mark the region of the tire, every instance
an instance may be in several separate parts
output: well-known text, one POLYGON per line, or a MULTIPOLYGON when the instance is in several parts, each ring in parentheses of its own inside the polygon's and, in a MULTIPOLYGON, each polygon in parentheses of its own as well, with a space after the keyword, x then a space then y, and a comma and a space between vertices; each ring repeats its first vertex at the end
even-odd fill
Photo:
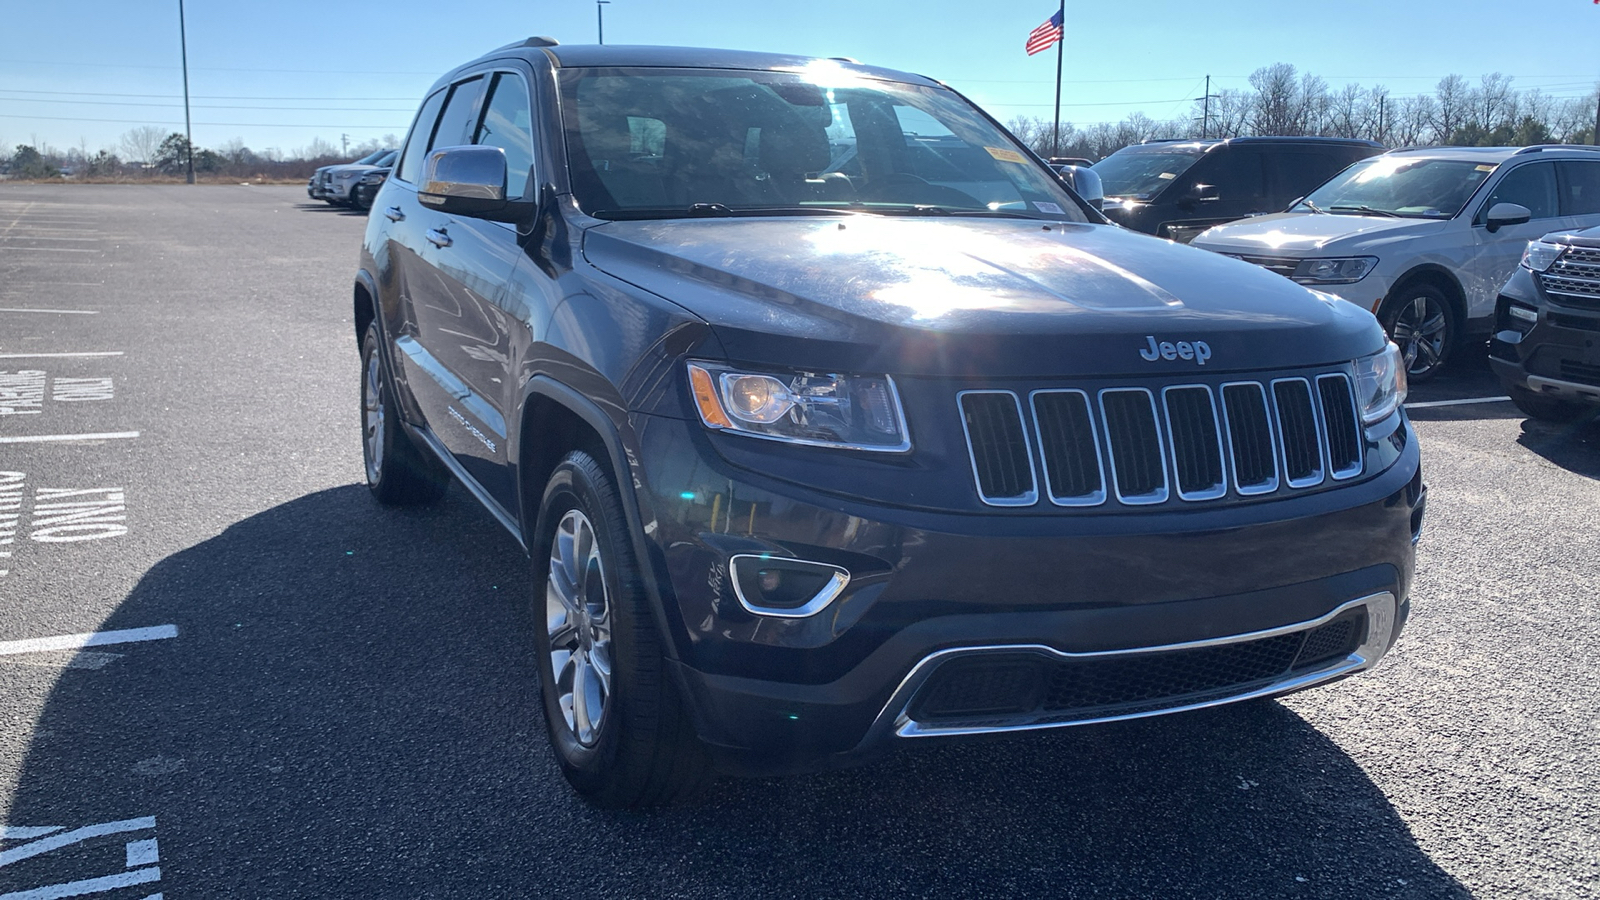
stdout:
POLYGON ((1397 290, 1381 307, 1380 320, 1393 341, 1400 347, 1407 366, 1408 380, 1412 383, 1426 382, 1439 374, 1449 360, 1459 340, 1461 328, 1458 314, 1441 289, 1428 281, 1414 281, 1397 290))
POLYGON ((1515 406, 1522 412, 1532 418, 1548 422, 1565 423, 1576 421, 1594 413, 1594 409, 1583 404, 1542 395, 1520 386, 1507 386, 1508 393, 1515 406))
POLYGON ((368 328, 362 344, 362 385, 361 389, 364 460, 368 486, 374 496, 381 504, 402 506, 431 504, 442 497, 449 484, 449 474, 436 460, 426 457, 414 445, 401 426, 397 407, 378 351, 380 338, 379 326, 375 320, 368 328))
POLYGON ((608 471, 587 454, 577 450, 567 455, 552 473, 541 503, 535 540, 529 544, 533 559, 533 610, 543 710, 551 748, 566 779, 589 803, 605 808, 656 806, 687 800, 699 792, 711 773, 707 752, 693 730, 666 666, 661 640, 635 561, 619 494, 608 471))

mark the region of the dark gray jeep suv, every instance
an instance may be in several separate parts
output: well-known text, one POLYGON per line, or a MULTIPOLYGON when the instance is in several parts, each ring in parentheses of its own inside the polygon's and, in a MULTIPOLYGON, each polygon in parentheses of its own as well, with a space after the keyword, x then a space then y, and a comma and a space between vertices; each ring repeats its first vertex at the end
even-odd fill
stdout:
POLYGON ((935 80, 841 61, 679 48, 557 45, 538 38, 497 50, 444 76, 424 100, 397 167, 376 196, 353 293, 362 356, 366 470, 372 491, 384 503, 428 502, 456 479, 529 551, 543 709, 553 750, 571 784, 597 804, 661 803, 689 793, 712 770, 765 774, 847 764, 901 744, 1155 715, 1303 689, 1374 666, 1403 627, 1425 499, 1398 353, 1370 313, 1244 263, 1111 226, 976 106, 935 80))

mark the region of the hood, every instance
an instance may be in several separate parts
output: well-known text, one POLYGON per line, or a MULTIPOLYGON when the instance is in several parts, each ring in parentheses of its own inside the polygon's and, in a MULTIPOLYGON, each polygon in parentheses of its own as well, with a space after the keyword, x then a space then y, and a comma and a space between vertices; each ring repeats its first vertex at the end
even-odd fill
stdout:
POLYGON ((1141 357, 1150 344, 1205 341, 1211 355, 1204 372, 1296 367, 1351 359, 1381 349, 1385 338, 1372 316, 1350 304, 1306 289, 1256 266, 1107 225, 1043 223, 1037 220, 863 217, 737 218, 617 222, 592 227, 584 234, 584 257, 601 271, 683 306, 709 323, 731 361, 913 375, 1149 375, 1200 370, 1196 360, 1141 357))
POLYGON ((1541 240, 1545 242, 1567 244, 1589 248, 1600 248, 1600 225, 1594 227, 1545 235, 1541 240))
POLYGON ((1434 234, 1445 228, 1448 220, 1388 217, 1337 213, 1318 214, 1306 212, 1292 212, 1253 217, 1211 228, 1195 237, 1193 246, 1220 252, 1301 257, 1348 253, 1354 255, 1374 250, 1392 242, 1434 234))
POLYGON ((330 172, 333 177, 349 177, 362 174, 380 168, 374 165, 358 164, 347 164, 330 167, 330 172))

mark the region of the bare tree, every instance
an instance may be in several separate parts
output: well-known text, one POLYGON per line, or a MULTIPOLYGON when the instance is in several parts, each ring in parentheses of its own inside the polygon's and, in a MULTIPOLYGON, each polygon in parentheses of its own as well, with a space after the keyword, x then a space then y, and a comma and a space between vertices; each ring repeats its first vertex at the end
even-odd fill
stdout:
POLYGON ((1287 63, 1279 63, 1257 70, 1248 79, 1255 91, 1253 109, 1249 129, 1256 135, 1292 135, 1300 133, 1299 128, 1302 119, 1301 96, 1295 67, 1287 63))
POLYGON ((123 134, 119 141, 119 145, 128 161, 147 164, 152 163, 158 150, 168 134, 167 130, 157 126, 146 125, 134 128, 123 134))
POLYGON ((1469 124, 1474 124, 1478 107, 1475 93, 1462 76, 1451 74, 1440 80, 1436 88, 1436 100, 1433 110, 1433 118, 1430 123, 1436 142, 1448 143, 1456 131, 1469 124))

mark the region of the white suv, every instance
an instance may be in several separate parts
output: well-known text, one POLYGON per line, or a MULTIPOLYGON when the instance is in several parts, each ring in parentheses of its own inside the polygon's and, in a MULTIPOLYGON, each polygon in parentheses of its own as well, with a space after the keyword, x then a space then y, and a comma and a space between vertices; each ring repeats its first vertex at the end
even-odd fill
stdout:
POLYGON ((1513 272, 1527 242, 1549 232, 1600 225, 1600 147, 1538 146, 1523 148, 1438 148, 1398 150, 1356 162, 1282 213, 1251 218, 1212 228, 1197 236, 1192 245, 1259 264, 1296 281, 1339 296, 1375 313, 1405 353, 1411 381, 1425 380, 1439 371, 1464 335, 1489 332, 1498 291, 1513 272))

